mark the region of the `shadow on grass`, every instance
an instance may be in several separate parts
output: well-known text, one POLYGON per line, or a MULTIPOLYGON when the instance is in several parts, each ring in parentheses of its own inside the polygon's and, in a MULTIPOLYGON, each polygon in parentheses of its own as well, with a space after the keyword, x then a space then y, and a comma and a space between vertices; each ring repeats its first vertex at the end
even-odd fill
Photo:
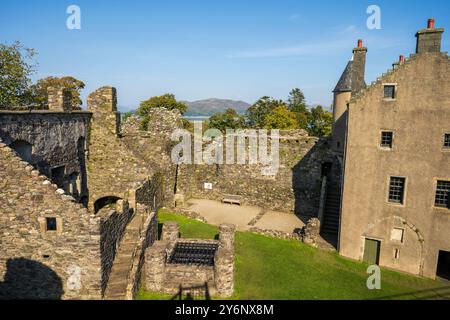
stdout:
POLYGON ((202 299, 204 294, 204 300, 211 300, 208 283, 207 285, 206 281, 205 284, 200 286, 187 287, 183 287, 180 285, 178 293, 171 298, 170 300, 183 300, 187 301, 191 300, 195 300, 193 295, 192 294, 193 291, 203 291, 202 297, 202 299))
POLYGON ((398 300, 407 298, 409 300, 439 300, 437 299, 446 300, 450 300, 450 285, 445 287, 435 288, 431 289, 423 290, 400 294, 381 297, 369 300, 398 300))

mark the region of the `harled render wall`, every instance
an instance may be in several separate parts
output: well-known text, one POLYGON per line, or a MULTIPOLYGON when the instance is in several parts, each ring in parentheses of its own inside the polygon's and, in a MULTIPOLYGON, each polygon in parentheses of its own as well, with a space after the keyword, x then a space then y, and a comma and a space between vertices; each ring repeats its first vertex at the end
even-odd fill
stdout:
POLYGON ((364 254, 364 243, 366 238, 381 241, 380 265, 432 278, 436 276, 437 262, 439 250, 450 251, 450 209, 434 207, 437 180, 450 181, 450 151, 443 147, 445 133, 450 133, 450 59, 446 53, 418 53, 381 78, 349 104, 348 138, 346 155, 340 238, 340 253, 345 256, 361 260, 364 254), (403 205, 388 203, 389 181, 390 176, 406 178, 405 200, 403 205), (380 147, 381 130, 393 131, 393 149, 384 149, 380 147), (384 100, 383 89, 384 84, 395 84, 397 93, 396 100, 384 100), (391 237, 393 228, 404 229, 404 241, 397 241, 391 237), (394 258, 394 249, 399 249, 399 259, 394 258))

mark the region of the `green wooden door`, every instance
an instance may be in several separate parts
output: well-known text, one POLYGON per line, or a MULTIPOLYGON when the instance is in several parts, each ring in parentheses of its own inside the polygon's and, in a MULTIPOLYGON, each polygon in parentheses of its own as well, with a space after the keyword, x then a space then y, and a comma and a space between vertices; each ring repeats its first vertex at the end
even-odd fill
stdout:
POLYGON ((379 260, 381 243, 380 241, 369 239, 365 239, 365 243, 364 256, 363 260, 371 265, 377 265, 379 264, 379 260))

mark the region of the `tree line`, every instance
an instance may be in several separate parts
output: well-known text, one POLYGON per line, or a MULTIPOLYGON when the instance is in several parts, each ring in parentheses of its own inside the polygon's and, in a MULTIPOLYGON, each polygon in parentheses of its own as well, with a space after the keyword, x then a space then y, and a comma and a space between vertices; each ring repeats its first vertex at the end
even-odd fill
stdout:
MULTIPOLYGON (((332 114, 320 106, 311 108, 307 107, 304 94, 300 89, 296 88, 291 91, 287 100, 285 101, 266 96, 259 99, 242 115, 237 113, 235 109, 230 108, 223 112, 216 113, 210 117, 207 127, 219 129, 224 132, 228 129, 279 129, 283 130, 296 129, 304 129, 312 136, 327 136, 331 134, 332 120, 332 114)), ((82 103, 79 92, 86 86, 83 82, 70 76, 60 77, 47 77, 32 83, 30 76, 36 72, 37 64, 35 57, 36 53, 33 49, 25 48, 18 41, 10 45, 0 44, 0 109, 13 109, 19 107, 27 107, 37 109, 43 109, 47 107, 48 101, 47 87, 62 87, 68 89, 72 95, 72 106, 76 109, 81 109, 82 103)), ((171 110, 178 109, 182 115, 188 110, 187 105, 177 100, 173 94, 164 94, 166 95, 152 97, 142 102, 136 112, 141 119, 142 130, 147 130, 149 119, 149 110, 158 107, 163 107, 171 110)), ((189 128, 192 124, 184 119, 185 127, 189 128)), ((125 118, 131 114, 127 113, 125 118)))

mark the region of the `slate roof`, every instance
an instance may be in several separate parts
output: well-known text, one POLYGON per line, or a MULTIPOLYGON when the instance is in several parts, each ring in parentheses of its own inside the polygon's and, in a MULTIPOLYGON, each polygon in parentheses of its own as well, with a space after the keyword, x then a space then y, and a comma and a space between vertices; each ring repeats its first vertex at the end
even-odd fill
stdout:
POLYGON ((353 61, 349 61, 337 84, 335 90, 334 88, 333 92, 345 92, 352 91, 352 73, 353 61))
MULTIPOLYGON (((348 62, 348 63, 336 86, 333 92, 346 92, 353 91, 352 88, 352 74, 353 62, 352 60, 348 62)), ((364 87, 366 87, 366 83, 364 81, 364 87)))

